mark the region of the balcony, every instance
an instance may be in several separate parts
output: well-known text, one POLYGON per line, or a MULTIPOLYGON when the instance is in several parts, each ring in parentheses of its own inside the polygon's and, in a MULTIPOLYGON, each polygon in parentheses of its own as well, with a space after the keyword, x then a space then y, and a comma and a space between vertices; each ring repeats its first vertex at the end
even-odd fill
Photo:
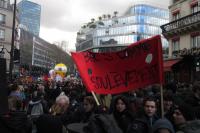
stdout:
POLYGON ((187 49, 185 48, 181 50, 173 51, 172 50, 172 55, 177 57, 189 55, 196 55, 197 56, 198 55, 199 57, 200 53, 200 47, 192 47, 194 48, 187 49))
POLYGON ((169 37, 174 35, 175 34, 179 34, 186 33, 188 31, 194 31, 200 29, 200 11, 197 12, 186 16, 179 19, 166 24, 161 26, 162 32, 162 33, 165 37, 169 37))

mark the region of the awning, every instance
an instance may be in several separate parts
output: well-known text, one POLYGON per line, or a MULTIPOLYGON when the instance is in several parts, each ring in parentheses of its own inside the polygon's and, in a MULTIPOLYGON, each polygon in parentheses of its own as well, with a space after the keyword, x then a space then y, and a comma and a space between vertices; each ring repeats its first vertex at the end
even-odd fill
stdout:
POLYGON ((171 60, 168 60, 164 61, 164 66, 163 64, 164 68, 165 73, 167 71, 171 71, 172 70, 172 66, 180 61, 180 59, 175 59, 171 60))

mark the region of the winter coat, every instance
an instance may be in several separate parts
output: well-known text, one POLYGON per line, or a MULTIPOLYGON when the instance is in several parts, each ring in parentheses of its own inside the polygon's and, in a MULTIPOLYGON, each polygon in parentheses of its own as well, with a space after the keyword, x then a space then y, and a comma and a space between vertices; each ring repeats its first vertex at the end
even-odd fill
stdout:
POLYGON ((34 124, 35 122, 38 118, 40 115, 44 114, 44 111, 43 106, 41 102, 41 100, 37 100, 39 101, 30 101, 28 106, 27 113, 30 117, 30 118, 33 122, 34 124))
POLYGON ((63 133, 63 127, 64 127, 61 119, 60 116, 46 115, 42 115, 37 119, 36 123, 37 133, 63 133))
POLYGON ((95 113, 95 111, 93 110, 89 112, 85 112, 83 106, 80 106, 72 115, 72 122, 75 123, 81 123, 79 122, 84 123, 85 123, 89 121, 90 117, 94 115, 95 113))
POLYGON ((176 133, 200 133, 200 120, 195 120, 193 121, 189 121, 186 123, 178 126, 178 129, 176 133))
POLYGON ((77 123, 69 124, 67 127, 70 132, 68 133, 123 133, 119 127, 118 126, 113 116, 114 115, 101 114, 96 115, 92 116, 88 123, 77 123))
POLYGON ((134 121, 130 123, 126 132, 127 133, 149 133, 149 130, 148 132, 149 128, 146 122, 142 121, 138 119, 135 119, 134 121))
POLYGON ((30 120, 28 120, 26 113, 21 111, 16 111, 14 112, 10 112, 8 115, 0 117, 0 132, 3 133, 31 133, 32 129, 32 125, 30 120), (1 128, 2 127, 4 128, 1 128))
POLYGON ((127 110, 126 110, 122 112, 114 112, 113 115, 118 125, 122 130, 124 133, 126 132, 129 125, 134 119, 133 115, 127 110))
POLYGON ((144 115, 142 116, 137 118, 133 121, 131 123, 128 128, 126 133, 151 133, 152 131, 152 127, 154 123, 158 120, 158 118, 155 114, 154 116, 150 118, 146 115, 144 115))
POLYGON ((129 102, 127 98, 121 95, 116 96, 113 100, 113 104, 111 108, 113 108, 112 111, 113 111, 112 113, 117 123, 120 128, 124 133, 126 132, 129 125, 134 119, 134 115, 128 110, 129 104, 129 102), (118 111, 116 107, 117 103, 117 102, 119 99, 122 100, 126 107, 126 109, 124 111, 120 112, 118 111))

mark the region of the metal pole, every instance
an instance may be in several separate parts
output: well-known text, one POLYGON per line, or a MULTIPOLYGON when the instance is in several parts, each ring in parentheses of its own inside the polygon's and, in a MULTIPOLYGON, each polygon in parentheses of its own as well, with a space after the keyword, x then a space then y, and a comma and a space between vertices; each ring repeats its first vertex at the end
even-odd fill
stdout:
POLYGON ((163 86, 164 85, 160 84, 160 91, 161 95, 160 96, 161 100, 160 104, 161 102, 161 117, 164 118, 164 105, 163 100, 164 102, 163 97, 163 86))
POLYGON ((98 107, 100 104, 94 92, 95 91, 91 91, 92 94, 97 104, 98 107))
POLYGON ((15 25, 16 11, 16 0, 14 0, 14 4, 13 19, 12 31, 11 46, 10 57, 9 72, 9 77, 11 83, 12 81, 12 77, 13 63, 14 49, 15 34, 15 25))

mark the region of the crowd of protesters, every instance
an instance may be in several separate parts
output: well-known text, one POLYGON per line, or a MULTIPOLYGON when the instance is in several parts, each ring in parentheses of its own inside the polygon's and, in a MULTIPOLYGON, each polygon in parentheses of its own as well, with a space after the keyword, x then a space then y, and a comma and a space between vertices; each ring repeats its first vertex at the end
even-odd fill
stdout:
MULTIPOLYGON (((151 86, 144 88, 142 88, 118 95, 111 95, 112 99, 109 101, 110 105, 109 106, 102 102, 98 107, 95 100, 91 94, 87 92, 81 81, 73 78, 63 82, 46 82, 24 83, 19 81, 9 85, 8 90, 9 90, 8 97, 9 112, 7 114, 0 116, 0 132, 3 133, 200 133, 200 83, 197 82, 189 84, 172 82, 164 86, 164 99, 163 103, 164 109, 164 117, 162 117, 161 110, 160 89, 158 85, 151 86)), ((107 96, 99 96, 99 101, 105 100, 107 96)))

